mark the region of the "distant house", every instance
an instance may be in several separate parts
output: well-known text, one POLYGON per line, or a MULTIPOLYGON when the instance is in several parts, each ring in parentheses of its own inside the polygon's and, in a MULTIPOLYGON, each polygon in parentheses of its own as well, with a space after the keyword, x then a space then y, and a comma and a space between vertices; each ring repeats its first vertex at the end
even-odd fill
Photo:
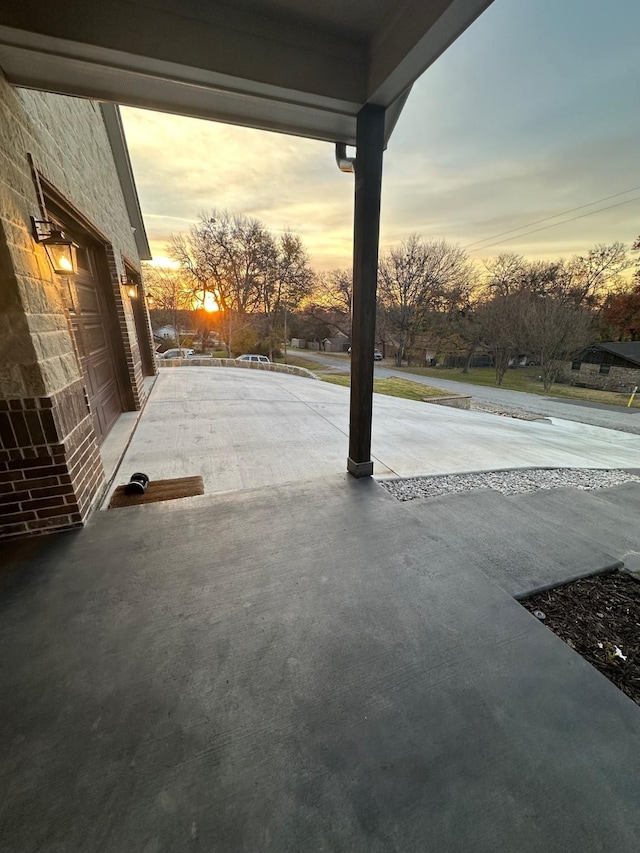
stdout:
POLYGON ((469 368, 479 368, 494 367, 493 357, 489 354, 483 353, 477 353, 472 356, 470 360, 468 354, 456 354, 446 355, 443 359, 442 366, 449 368, 464 368, 468 364, 469 368))
POLYGON ((160 339, 169 340, 175 340, 176 335, 175 328, 171 325, 167 325, 162 327, 154 332, 154 336, 160 339))
MULTIPOLYGON (((405 345, 403 352, 403 358, 409 363, 416 365, 435 365, 438 361, 437 357, 438 351, 438 344, 425 336, 417 336, 413 342, 411 347, 405 345)), ((380 349, 384 357, 391 357, 396 358, 401 348, 401 343, 397 338, 391 337, 376 340, 376 347, 380 349)))
MULTIPOLYGON (((168 324, 154 331, 154 337, 162 340, 169 341, 177 340, 175 326, 168 324)), ((194 330, 179 328, 178 333, 181 339, 188 337, 192 338, 197 336, 197 332, 194 330)))
POLYGON ((340 332, 334 336, 325 338, 322 342, 323 348, 325 352, 347 352, 351 344, 349 337, 340 332))
POLYGON ((562 378, 574 385, 612 391, 629 392, 636 386, 640 386, 640 340, 630 342, 605 342, 594 345, 588 349, 577 359, 563 365, 562 378))

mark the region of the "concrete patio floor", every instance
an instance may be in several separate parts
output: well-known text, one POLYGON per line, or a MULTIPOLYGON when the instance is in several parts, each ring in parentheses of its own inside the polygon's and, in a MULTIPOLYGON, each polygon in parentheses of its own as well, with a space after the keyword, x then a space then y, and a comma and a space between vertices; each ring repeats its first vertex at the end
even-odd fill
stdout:
MULTIPOLYGON (((526 513, 515 535, 508 523, 518 507, 502 495, 474 527, 466 525, 486 495, 450 496, 421 507, 397 502, 377 484, 341 476, 296 484, 97 513, 83 531, 15 543, 5 551, 0 613, 0 732, 4 749, 0 770, 0 847, 12 853, 82 850, 91 853, 218 851, 324 851, 476 853, 636 853, 640 836, 640 709, 518 604, 504 588, 514 556, 522 578, 533 577, 540 554, 551 549, 540 531, 540 507, 530 523, 530 534, 518 549, 526 513), (486 574, 495 563, 497 583, 486 574)), ((584 532, 575 526, 559 540, 560 519, 551 542, 564 566, 584 532)), ((626 506, 625 491, 610 489, 609 499, 626 506)), ((574 554, 581 563, 585 543, 574 554)))
MULTIPOLYGON (((0 738, 0 850, 12 853, 137 853, 339 851, 362 853, 636 853, 640 846, 640 708, 519 605, 513 595, 611 565, 639 547, 640 483, 586 493, 567 489, 510 497, 482 491, 400 503, 373 480, 355 481, 342 472, 308 476, 313 424, 320 444, 344 467, 343 401, 321 382, 244 371, 239 385, 233 371, 187 368, 163 373, 131 444, 163 476, 231 469, 229 491, 160 504, 97 512, 83 530, 6 544, 0 574, 0 738), (261 459, 277 473, 276 447, 295 458, 283 471, 289 482, 239 490, 233 483, 250 482, 261 459), (175 463, 188 428, 194 439, 175 463), (192 470, 200 457, 211 469, 192 470)), ((633 437, 570 424, 529 424, 414 404, 410 432, 434 436, 430 456, 447 454, 447 428, 471 450, 474 430, 494 460, 500 449, 490 427, 499 429, 504 453, 524 460, 533 436, 552 436, 544 454, 609 454, 637 467, 633 437)), ((377 452, 406 436, 402 401, 384 397, 375 413, 393 424, 377 452)), ((405 464, 429 458, 426 450, 405 464)))
MULTIPOLYGON (((342 472, 346 469, 349 396, 347 388, 295 376, 230 368, 186 367, 161 370, 112 488, 135 471, 144 471, 153 479, 202 474, 206 493, 223 492, 315 478, 342 472)), ((375 394, 372 452, 375 476, 405 476, 518 467, 640 467, 640 436, 562 420, 527 422, 474 411, 468 412, 375 394)))

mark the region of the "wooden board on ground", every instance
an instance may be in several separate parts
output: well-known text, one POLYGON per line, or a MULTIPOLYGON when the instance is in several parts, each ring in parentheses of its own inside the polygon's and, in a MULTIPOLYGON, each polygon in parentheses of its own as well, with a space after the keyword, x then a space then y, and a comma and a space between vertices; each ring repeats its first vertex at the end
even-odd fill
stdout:
POLYGON ((187 497, 204 494, 203 478, 198 476, 167 479, 150 481, 145 494, 125 495, 125 485, 118 486, 111 497, 109 508, 119 508, 187 497))

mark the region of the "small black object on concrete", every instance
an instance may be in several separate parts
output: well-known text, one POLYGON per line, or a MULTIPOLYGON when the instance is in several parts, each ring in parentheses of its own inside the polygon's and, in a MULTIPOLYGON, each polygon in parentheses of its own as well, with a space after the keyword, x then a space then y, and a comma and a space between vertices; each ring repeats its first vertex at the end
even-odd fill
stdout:
POLYGON ((150 478, 145 473, 137 472, 131 475, 129 483, 125 487, 124 491, 126 495, 139 494, 145 494, 150 478))

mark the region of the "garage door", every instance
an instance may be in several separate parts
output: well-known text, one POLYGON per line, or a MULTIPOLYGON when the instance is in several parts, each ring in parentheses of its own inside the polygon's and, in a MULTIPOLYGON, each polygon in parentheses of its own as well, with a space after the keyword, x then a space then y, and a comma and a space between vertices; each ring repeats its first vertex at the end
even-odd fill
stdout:
POLYGON ((72 327, 76 341, 88 394, 98 441, 102 442, 122 411, 122 402, 117 379, 116 368, 109 331, 109 324, 106 303, 96 272, 93 250, 89 248, 81 248, 77 250, 78 272, 70 283, 73 293, 72 327))

